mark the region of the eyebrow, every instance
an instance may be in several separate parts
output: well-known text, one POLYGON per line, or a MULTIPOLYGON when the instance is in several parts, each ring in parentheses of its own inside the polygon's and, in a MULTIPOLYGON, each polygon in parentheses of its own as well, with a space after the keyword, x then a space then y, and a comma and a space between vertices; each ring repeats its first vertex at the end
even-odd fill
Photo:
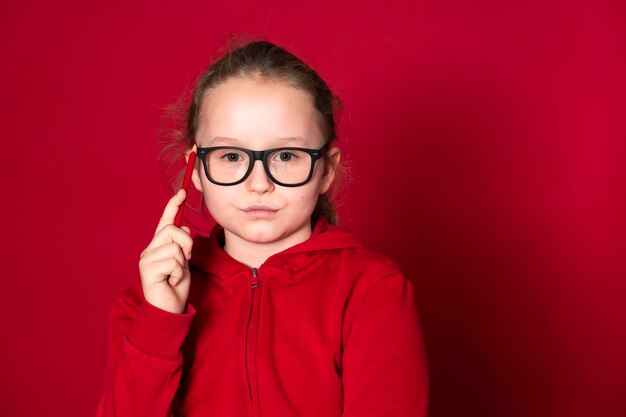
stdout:
POLYGON ((217 136, 219 137, 215 137, 210 141, 213 142, 224 142, 234 144, 239 144, 239 141, 236 139, 228 137, 221 137, 217 136))
MULTIPOLYGON (((301 137, 279 137, 274 139, 278 142, 285 142, 288 144, 301 144, 301 145, 306 143, 305 139, 301 137)), ((211 142, 223 142, 229 144, 237 145, 241 144, 241 141, 235 138, 217 136, 213 138, 211 142)))

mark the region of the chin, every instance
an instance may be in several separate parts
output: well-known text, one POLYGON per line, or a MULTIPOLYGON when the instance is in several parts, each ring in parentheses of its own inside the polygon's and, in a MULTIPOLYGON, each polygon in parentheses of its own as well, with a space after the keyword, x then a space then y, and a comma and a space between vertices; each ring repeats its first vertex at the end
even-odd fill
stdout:
POLYGON ((250 226, 243 230, 238 234, 241 238, 249 242, 256 243, 273 243, 280 240, 284 237, 276 228, 271 226, 271 223, 266 225, 254 225, 250 226))
POLYGON ((307 223, 303 225, 298 222, 287 224, 282 223, 284 222, 272 221, 259 220, 251 222, 242 222, 233 231, 241 238, 251 243, 264 244, 269 244, 283 242, 293 241, 294 237, 297 241, 307 223))
POLYGON ((225 229, 234 235, 245 241, 256 244, 272 244, 290 241, 299 236, 310 220, 297 218, 275 218, 266 220, 262 219, 251 220, 245 217, 234 216, 224 219, 223 223, 218 219, 215 220, 225 229))

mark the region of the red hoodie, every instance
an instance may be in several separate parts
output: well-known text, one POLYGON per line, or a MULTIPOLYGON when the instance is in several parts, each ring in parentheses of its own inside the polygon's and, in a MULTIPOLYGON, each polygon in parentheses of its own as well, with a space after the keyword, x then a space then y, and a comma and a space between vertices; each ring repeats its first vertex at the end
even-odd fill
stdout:
POLYGON ((419 325, 413 285, 390 259, 366 249, 346 230, 331 225, 321 217, 308 240, 272 256, 258 269, 252 269, 230 257, 222 248, 223 230, 217 225, 209 239, 196 234, 190 263, 191 287, 186 313, 172 315, 145 302, 139 280, 114 302, 110 318, 109 353, 104 390, 96 415, 121 417, 200 416, 238 417, 243 416, 310 416, 321 417, 344 416, 425 416, 428 392, 427 366, 419 325))

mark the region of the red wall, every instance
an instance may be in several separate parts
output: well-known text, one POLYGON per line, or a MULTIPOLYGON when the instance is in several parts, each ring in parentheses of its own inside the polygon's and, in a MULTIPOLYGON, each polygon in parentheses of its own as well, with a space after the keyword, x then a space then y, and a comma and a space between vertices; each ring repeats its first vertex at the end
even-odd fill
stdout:
POLYGON ((111 301, 137 277, 137 257, 150 240, 168 195, 156 166, 154 136, 162 108, 193 82, 228 33, 250 32, 284 45, 316 67, 343 99, 346 110, 341 121, 342 149, 351 162, 352 176, 341 211, 343 222, 371 246, 396 258, 416 284, 432 377, 431 416, 622 416, 626 414, 625 250, 626 246, 626 99, 626 8, 623 1, 532 1, 522 2, 443 0, 364 2, 319 1, 300 6, 290 1, 246 5, 235 2, 109 4, 97 5, 5 0, 0 15, 0 124, 2 128, 3 228, 3 284, 0 290, 0 414, 4 416, 62 415, 69 417, 91 415, 97 404, 106 354, 106 320, 111 301))

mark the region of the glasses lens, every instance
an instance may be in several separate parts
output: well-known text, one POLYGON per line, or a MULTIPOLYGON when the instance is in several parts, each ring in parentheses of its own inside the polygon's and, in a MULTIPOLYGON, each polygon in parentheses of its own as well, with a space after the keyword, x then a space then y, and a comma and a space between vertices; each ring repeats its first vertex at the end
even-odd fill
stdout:
POLYGON ((249 156, 244 152, 240 150, 231 148, 214 149, 208 153, 206 157, 207 172, 210 178, 219 183, 227 184, 237 182, 243 178, 248 169, 249 163, 249 156))
POLYGON ((277 150, 269 154, 267 160, 267 164, 270 172, 276 181, 286 184, 298 184, 304 182, 307 178, 311 170, 312 160, 311 156, 306 152, 288 148, 277 150))

